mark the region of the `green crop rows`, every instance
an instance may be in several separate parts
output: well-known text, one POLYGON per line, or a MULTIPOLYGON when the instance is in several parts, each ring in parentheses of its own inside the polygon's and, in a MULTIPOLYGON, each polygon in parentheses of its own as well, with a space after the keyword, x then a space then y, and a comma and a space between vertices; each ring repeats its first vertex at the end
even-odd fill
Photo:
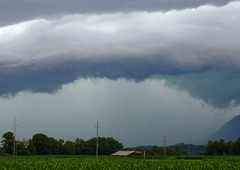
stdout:
POLYGON ((94 156, 19 156, 15 157, 9 156, 0 156, 0 170, 7 170, 125 170, 129 169, 138 170, 148 169, 157 170, 174 170, 178 169, 185 170, 183 169, 190 170, 210 170, 217 169, 215 170, 228 169, 240 169, 240 158, 236 157, 215 157, 199 159, 178 159, 174 158, 168 159, 145 159, 147 160, 132 158, 118 158, 107 156, 100 156, 97 162, 94 156))

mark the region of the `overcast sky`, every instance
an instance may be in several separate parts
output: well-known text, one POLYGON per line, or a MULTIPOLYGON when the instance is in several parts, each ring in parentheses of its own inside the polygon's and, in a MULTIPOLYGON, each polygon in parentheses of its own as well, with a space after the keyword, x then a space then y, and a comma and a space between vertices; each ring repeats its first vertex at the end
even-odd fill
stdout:
POLYGON ((36 133, 43 133, 58 139, 73 140, 78 137, 87 140, 96 136, 95 124, 99 119, 101 127, 99 132, 100 136, 113 137, 127 147, 141 145, 163 145, 162 135, 166 135, 168 144, 187 142, 188 138, 192 143, 200 141, 205 139, 233 117, 239 114, 240 94, 240 48, 240 23, 240 1, 201 1, 195 0, 191 1, 183 0, 174 1, 154 0, 111 0, 74 0, 70 1, 58 0, 43 1, 23 0, 0 0, 0 21, 0 78, 1 134, 12 130, 14 116, 17 120, 17 138, 30 138, 36 133))

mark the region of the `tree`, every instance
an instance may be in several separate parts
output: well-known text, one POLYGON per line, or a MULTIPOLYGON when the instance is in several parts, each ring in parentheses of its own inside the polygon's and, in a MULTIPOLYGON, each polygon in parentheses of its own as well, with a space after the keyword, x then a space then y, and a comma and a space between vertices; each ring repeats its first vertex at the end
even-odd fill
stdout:
POLYGON ((189 153, 185 150, 183 150, 182 153, 182 155, 189 155, 189 153))
POLYGON ((238 138, 235 142, 231 142, 229 145, 230 154, 235 155, 240 155, 240 138, 238 138))
POLYGON ((111 154, 123 149, 123 144, 119 142, 113 138, 112 137, 108 137, 106 141, 108 146, 109 146, 109 154, 111 154))
MULTIPOLYGON (((210 140, 207 145, 204 153, 206 155, 224 155, 229 153, 229 143, 225 143, 223 139, 218 140, 220 141, 214 141, 214 142, 210 140)), ((234 146, 232 145, 231 145, 232 147, 234 146)))
POLYGON ((147 150, 147 154, 152 155, 164 155, 164 151, 163 148, 159 147, 155 145, 154 146, 147 150))
POLYGON ((22 141, 18 140, 17 143, 17 154, 20 155, 30 155, 31 154, 28 150, 27 148, 28 144, 28 142, 24 137, 22 141))
POLYGON ((58 154, 62 155, 63 153, 64 155, 64 146, 63 148, 64 144, 64 140, 63 139, 59 139, 57 143, 58 150, 58 154))
POLYGON ((63 146, 63 153, 66 155, 75 155, 76 153, 75 147, 75 143, 71 141, 66 141, 63 146))
POLYGON ((224 139, 220 139, 219 142, 218 148, 219 146, 218 151, 218 155, 223 155, 228 154, 228 145, 229 144, 225 143, 224 139))
POLYGON ((100 155, 107 155, 111 154, 111 150, 110 146, 108 142, 109 142, 111 141, 106 138, 101 138, 100 136, 98 143, 99 149, 98 150, 100 155))
POLYGON ((11 132, 7 132, 6 134, 5 132, 2 136, 3 140, 1 141, 3 148, 4 152, 11 154, 12 154, 14 143, 14 134, 11 132))
POLYGON ((84 155, 95 155, 96 153, 96 138, 93 138, 85 142, 84 147, 84 155))
POLYGON ((85 141, 82 139, 76 138, 75 141, 75 145, 76 155, 80 155, 84 153, 83 148, 84 150, 84 145, 85 141))
POLYGON ((29 138, 28 143, 27 150, 31 153, 29 154, 36 155, 37 155, 37 151, 34 145, 34 143, 31 138, 30 140, 29 138))
POLYGON ((217 153, 215 148, 216 148, 217 145, 215 141, 215 144, 214 142, 210 140, 211 141, 208 141, 205 151, 205 155, 215 155, 213 154, 217 153))
MULTIPOLYGON (((109 155, 113 153, 123 149, 123 147, 122 143, 120 143, 116 140, 111 137, 106 138, 104 137, 99 137, 98 140, 98 144, 99 150, 98 148, 99 154, 100 155, 109 155)), ((90 140, 86 142, 88 143, 89 142, 88 146, 91 146, 90 152, 93 154, 95 154, 96 150, 95 152, 96 146, 96 138, 93 138, 91 139, 90 140)))
MULTIPOLYGON (((121 150, 123 149, 123 145, 116 140, 111 137, 106 138, 104 137, 99 137, 98 140, 98 144, 99 150, 98 148, 99 155, 109 155, 119 150, 121 150)), ((82 154, 87 155, 95 155, 96 153, 96 138, 93 138, 87 141, 82 144, 82 154)))
POLYGON ((56 155, 60 154, 59 153, 58 141, 52 137, 51 138, 50 136, 49 141, 51 145, 51 154, 56 155))
POLYGON ((51 144, 49 139, 45 134, 39 133, 40 134, 35 134, 32 138, 32 140, 37 151, 37 154, 40 155, 47 155, 51 154, 51 144))
POLYGON ((182 154, 178 147, 176 147, 176 148, 173 152, 174 155, 182 155, 182 154))

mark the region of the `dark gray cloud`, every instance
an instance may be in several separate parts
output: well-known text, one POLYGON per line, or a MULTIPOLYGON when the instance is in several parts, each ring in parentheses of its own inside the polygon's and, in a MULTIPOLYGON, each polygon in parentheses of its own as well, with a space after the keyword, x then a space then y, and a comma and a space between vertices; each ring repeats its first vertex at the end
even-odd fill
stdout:
POLYGON ((54 93, 62 87, 62 85, 71 83, 80 78, 86 79, 91 78, 105 78, 115 80, 121 78, 136 82, 143 81, 149 78, 160 79, 166 80, 166 86, 180 90, 186 91, 188 93, 195 99, 199 99, 215 108, 223 109, 224 108, 231 108, 240 105, 240 91, 239 87, 240 81, 240 72, 234 71, 235 72, 227 71, 215 71, 211 69, 207 69, 198 71, 185 71, 181 69, 175 69, 167 67, 164 67, 164 62, 154 63, 151 61, 144 59, 133 60, 125 58, 127 59, 115 60, 102 62, 98 61, 84 60, 77 62, 65 62, 64 65, 60 65, 47 69, 32 70, 33 65, 9 70, 5 69, 0 70, 8 74, 1 76, 0 82, 1 86, 0 95, 3 97, 13 96, 21 91, 25 91, 37 93, 54 93), (161 75, 160 77, 155 75, 161 75))
POLYGON ((141 0, 79 0, 73 0, 69 1, 63 0, 43 0, 39 1, 31 0, 7 0, 0 0, 0 15, 2 16, 0 19, 0 26, 7 25, 29 20, 43 18, 53 18, 60 17, 64 15, 68 14, 101 13, 127 12, 138 11, 165 11, 179 9, 191 8, 195 8, 199 6, 208 4, 222 6, 220 5, 225 5, 229 2, 231 2, 231 0, 176 0, 167 1, 165 0, 147 0, 149 1, 141 0))
POLYGON ((180 74, 181 70, 177 69, 170 69, 156 62, 154 63, 150 60, 142 58, 136 60, 131 58, 119 59, 113 59, 113 60, 106 58, 104 62, 102 57, 101 61, 92 59, 83 59, 79 61, 66 62, 62 63, 58 63, 48 68, 42 68, 36 69, 35 65, 31 63, 31 64, 22 66, 6 68, 0 68, 1 75, 0 84, 1 84, 0 95, 5 96, 14 95, 21 91, 38 92, 53 93, 60 89, 62 85, 74 82, 76 80, 79 78, 106 78, 110 79, 115 80, 122 78, 135 81, 142 81, 156 74, 169 74, 171 75, 180 74))
POLYGON ((179 76, 173 76, 163 77, 166 81, 166 86, 178 89, 178 90, 185 91, 190 94, 193 98, 200 99, 214 108, 223 109, 236 107, 240 105, 240 92, 239 88, 240 80, 240 71, 233 72, 219 71, 220 72, 212 71, 207 71, 205 72, 197 73, 193 73, 183 74, 179 76))
POLYGON ((40 19, 21 23, 6 27, 0 28, 0 96, 14 95, 21 91, 45 93, 53 93, 60 89, 62 85, 70 83, 80 78, 107 78, 113 80, 122 78, 135 81, 142 81, 156 76, 166 80, 166 85, 188 92, 192 96, 205 102, 216 108, 225 108, 240 105, 238 85, 240 80, 239 73, 240 57, 240 39, 235 37, 240 37, 240 27, 239 23, 240 17, 240 2, 234 2, 222 7, 204 6, 194 9, 187 9, 179 11, 171 11, 166 13, 158 12, 143 12, 121 13, 94 15, 87 14, 83 15, 69 15, 53 20, 40 19))

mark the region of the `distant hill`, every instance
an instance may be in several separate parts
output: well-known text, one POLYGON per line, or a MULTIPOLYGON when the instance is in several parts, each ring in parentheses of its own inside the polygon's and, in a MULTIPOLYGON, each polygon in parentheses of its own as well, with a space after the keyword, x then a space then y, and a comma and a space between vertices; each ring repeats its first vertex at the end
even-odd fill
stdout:
POLYGON ((220 139, 224 139, 225 142, 232 141, 236 141, 236 139, 240 137, 240 115, 238 115, 225 124, 216 132, 200 143, 203 144, 208 144, 206 143, 210 140, 215 141, 220 139))
POLYGON ((185 150, 189 152, 191 156, 192 155, 198 155, 201 153, 199 152, 204 152, 206 148, 206 146, 204 145, 198 145, 188 144, 182 143, 178 143, 178 144, 167 146, 167 149, 175 150, 178 149, 181 151, 184 151, 185 150))
POLYGON ((149 149, 153 147, 153 145, 149 145, 145 146, 138 146, 135 148, 139 148, 143 150, 149 149))
MULTIPOLYGON (((185 150, 189 152, 190 152, 191 155, 197 155, 201 152, 204 152, 206 147, 205 145, 198 145, 188 144, 190 145, 183 143, 176 143, 178 144, 167 146, 165 147, 168 149, 173 150, 180 149, 178 150, 183 151, 185 150)), ((145 150, 149 149, 153 147, 153 145, 148 145, 144 146, 139 146, 132 148, 125 148, 128 149, 136 149, 136 148, 140 149, 145 150)))

